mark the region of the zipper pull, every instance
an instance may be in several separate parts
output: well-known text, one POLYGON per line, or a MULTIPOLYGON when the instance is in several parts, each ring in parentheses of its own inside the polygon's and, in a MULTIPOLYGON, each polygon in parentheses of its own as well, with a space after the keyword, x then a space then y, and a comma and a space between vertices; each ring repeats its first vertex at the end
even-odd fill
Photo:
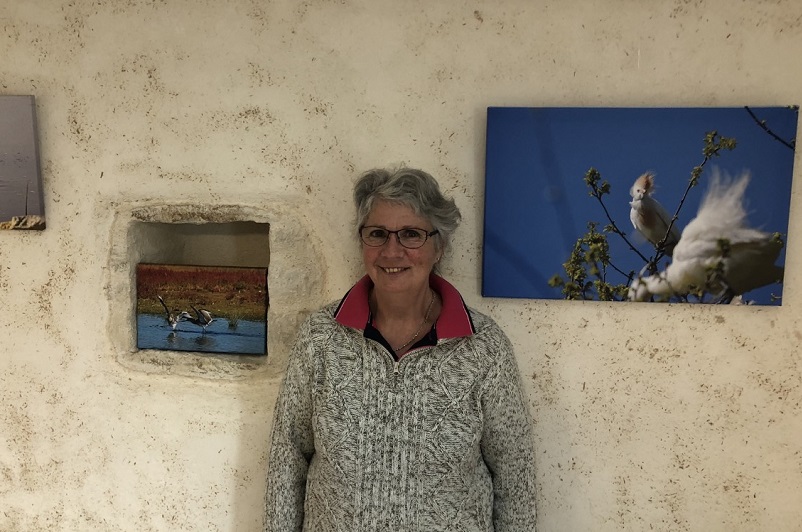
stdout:
POLYGON ((398 361, 394 361, 394 374, 397 378, 398 376, 400 371, 399 370, 400 360, 398 361))

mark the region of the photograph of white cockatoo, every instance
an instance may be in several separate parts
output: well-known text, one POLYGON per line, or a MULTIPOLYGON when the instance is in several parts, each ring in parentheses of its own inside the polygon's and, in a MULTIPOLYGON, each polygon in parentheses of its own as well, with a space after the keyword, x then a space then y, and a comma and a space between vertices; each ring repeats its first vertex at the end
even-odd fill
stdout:
POLYGON ((736 179, 729 179, 716 170, 712 174, 708 191, 702 200, 696 216, 684 229, 673 253, 673 261, 661 272, 645 277, 636 278, 630 286, 628 298, 634 301, 648 301, 654 296, 659 299, 685 296, 691 293, 703 292, 713 296, 714 301, 727 302, 754 289, 782 281, 784 268, 775 264, 784 245, 778 234, 769 233, 747 225, 747 214, 745 208, 745 193, 750 180, 749 173, 744 173, 736 179))
POLYGON ((482 252, 482 295, 486 297, 613 301, 681 302, 691 304, 715 304, 759 284, 742 298, 731 297, 755 305, 783 305, 783 284, 772 284, 785 264, 785 246, 763 231, 787 235, 800 107, 786 105, 767 107, 489 107, 487 111, 482 252), (747 168, 752 177, 747 190, 739 192, 738 179, 720 182, 700 209, 715 167, 735 179, 747 168), (698 218, 681 244, 686 225, 694 217, 698 218))
POLYGON ((651 172, 646 172, 636 179, 630 190, 631 200, 630 219, 635 229, 652 244, 656 246, 665 239, 663 247, 666 254, 671 256, 676 245, 680 238, 680 233, 675 224, 671 226, 671 217, 663 206, 652 196, 655 185, 655 175, 651 172))

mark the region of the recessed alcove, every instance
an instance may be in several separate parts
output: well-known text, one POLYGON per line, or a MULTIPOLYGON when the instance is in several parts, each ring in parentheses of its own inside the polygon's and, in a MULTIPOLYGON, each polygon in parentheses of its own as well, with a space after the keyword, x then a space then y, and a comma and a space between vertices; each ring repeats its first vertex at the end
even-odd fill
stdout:
POLYGON ((321 305, 326 271, 318 253, 317 239, 300 205, 286 201, 272 203, 266 207, 231 205, 150 204, 121 206, 116 210, 111 230, 109 265, 106 287, 109 303, 109 336, 119 362, 131 369, 148 373, 181 374, 216 379, 235 379, 258 373, 277 373, 283 368, 299 324, 311 310, 321 305), (141 263, 268 268, 267 356, 227 355, 137 348, 135 318, 136 296, 136 266, 141 263))
POLYGON ((130 230, 131 244, 138 248, 140 256, 138 261, 162 264, 213 266, 269 267, 270 250, 269 245, 269 224, 250 221, 242 221, 207 223, 172 223, 137 221, 132 224, 130 230))

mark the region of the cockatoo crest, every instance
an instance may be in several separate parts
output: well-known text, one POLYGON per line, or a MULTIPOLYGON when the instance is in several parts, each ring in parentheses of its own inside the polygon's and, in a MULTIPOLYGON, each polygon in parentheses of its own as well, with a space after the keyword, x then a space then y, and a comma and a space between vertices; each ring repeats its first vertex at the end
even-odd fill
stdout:
POLYGON ((651 172, 646 172, 636 179, 630 190, 630 194, 634 200, 641 200, 645 195, 650 195, 654 188, 654 184, 655 174, 651 172))

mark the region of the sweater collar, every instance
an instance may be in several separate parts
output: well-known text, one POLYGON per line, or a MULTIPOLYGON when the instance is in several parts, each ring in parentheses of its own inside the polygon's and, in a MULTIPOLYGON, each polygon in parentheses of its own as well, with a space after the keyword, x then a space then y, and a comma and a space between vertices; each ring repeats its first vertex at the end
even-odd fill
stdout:
MULTIPOLYGON (((441 339, 471 336, 475 331, 469 311, 457 289, 441 277, 435 274, 431 274, 429 280, 430 287, 438 293, 442 301, 442 309, 436 325, 438 338, 441 339)), ((364 331, 370 315, 368 296, 373 283, 366 274, 349 290, 339 304, 334 315, 336 321, 345 326, 364 331)))

